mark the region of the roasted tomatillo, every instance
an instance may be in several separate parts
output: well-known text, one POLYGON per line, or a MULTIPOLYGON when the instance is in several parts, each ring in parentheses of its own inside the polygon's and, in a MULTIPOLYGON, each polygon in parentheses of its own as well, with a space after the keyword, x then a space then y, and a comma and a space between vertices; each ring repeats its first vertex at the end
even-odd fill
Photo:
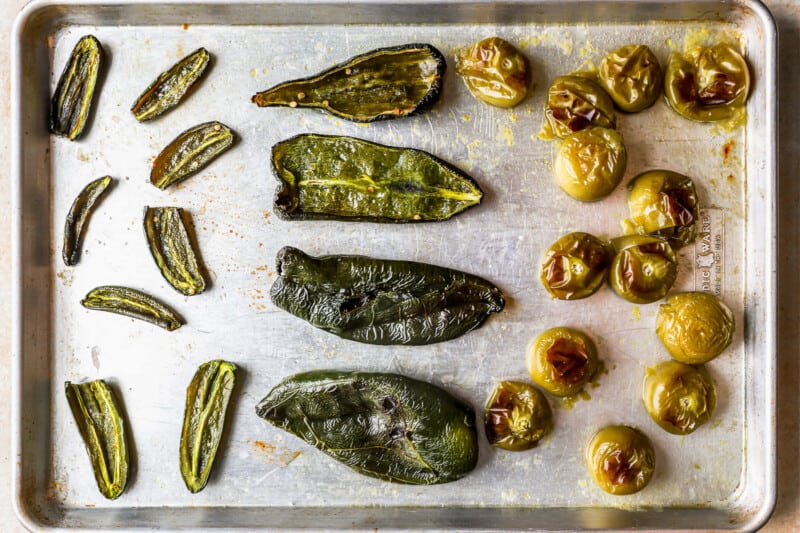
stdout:
POLYGON ((579 393, 596 372, 599 363, 595 346, 591 339, 584 333, 571 328, 557 327, 548 330, 539 335, 528 348, 527 359, 528 370, 532 380, 551 394, 558 396, 571 396, 579 393))

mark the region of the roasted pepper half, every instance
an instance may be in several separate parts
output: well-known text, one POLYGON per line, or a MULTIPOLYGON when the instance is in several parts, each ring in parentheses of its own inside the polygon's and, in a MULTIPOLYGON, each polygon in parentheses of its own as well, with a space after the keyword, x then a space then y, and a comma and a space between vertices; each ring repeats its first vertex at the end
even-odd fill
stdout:
POLYGON ((66 218, 64 232, 64 240, 62 252, 62 257, 65 264, 69 266, 75 265, 79 260, 83 235, 94 206, 106 190, 113 180, 109 175, 89 183, 75 199, 66 218))
POLYGON ((73 49, 69 60, 60 77, 51 101, 50 118, 50 131, 55 134, 66 137, 70 140, 76 140, 83 134, 90 113, 97 80, 103 60, 103 50, 98 40, 93 35, 86 35, 80 39, 73 49))
POLYGON ((196 247, 189 230, 191 224, 188 213, 179 207, 146 207, 144 214, 144 229, 151 253, 164 278, 177 290, 183 294, 188 296, 202 293, 207 286, 197 258, 196 247))

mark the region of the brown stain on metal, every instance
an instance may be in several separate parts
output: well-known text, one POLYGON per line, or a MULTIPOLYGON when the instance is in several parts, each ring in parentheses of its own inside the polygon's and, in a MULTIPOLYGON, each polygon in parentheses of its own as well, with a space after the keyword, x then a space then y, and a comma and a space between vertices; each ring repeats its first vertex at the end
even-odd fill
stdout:
POLYGON ((735 182, 735 178, 733 174, 729 174, 727 177, 727 181, 732 184, 735 182))
POLYGON ((723 165, 729 165, 732 151, 736 140, 732 139, 726 143, 723 147, 723 165))
POLYGON ((184 30, 188 30, 189 28, 189 24, 187 23, 183 23, 182 25, 182 29, 184 30))
POLYGON ((279 448, 267 442, 258 440, 250 440, 247 442, 251 443, 259 455, 263 457, 267 463, 287 466, 303 453, 299 451, 292 451, 286 448, 279 448))

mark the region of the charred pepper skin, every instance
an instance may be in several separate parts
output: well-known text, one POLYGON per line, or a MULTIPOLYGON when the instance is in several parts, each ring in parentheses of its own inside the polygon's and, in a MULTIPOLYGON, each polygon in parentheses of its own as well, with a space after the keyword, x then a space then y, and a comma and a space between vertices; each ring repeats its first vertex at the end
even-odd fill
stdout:
POLYGON ((79 262, 83 236, 95 205, 103 195, 113 180, 109 175, 88 183, 74 201, 65 220, 64 241, 62 251, 62 258, 66 266, 73 266, 79 262))
POLYGON ((430 44, 414 44, 376 49, 351 58, 344 62, 309 78, 298 79, 285 82, 253 96, 251 100, 260 107, 280 106, 316 108, 341 118, 356 122, 368 122, 398 118, 420 113, 431 108, 438 99, 442 90, 446 61, 442 53, 430 44))
POLYGON ((343 338, 369 344, 388 345, 424 345, 452 339, 479 327, 490 314, 502 311, 505 303, 501 290, 482 278, 447 268, 417 262, 384 260, 352 255, 310 256, 295 248, 286 247, 279 251, 276 262, 279 276, 271 287, 270 296, 276 306, 324 330, 343 338))
POLYGON ((422 150, 387 146, 351 137, 302 134, 276 144, 272 150, 272 162, 274 173, 279 182, 274 201, 274 211, 281 218, 287 220, 314 220, 325 219, 400 223, 405 222, 442 221, 482 202, 483 192, 474 180, 456 167, 422 150))
POLYGON ((70 58, 61 75, 51 100, 50 115, 50 133, 65 137, 71 141, 79 139, 83 134, 89 118, 95 93, 97 81, 103 62, 103 49, 97 38, 91 35, 86 35, 81 38, 73 49, 70 58))
POLYGON ((471 408, 437 386, 396 374, 317 370, 294 375, 284 379, 256 406, 256 414, 274 425, 297 436, 361 474, 396 483, 426 485, 450 482, 460 479, 475 468, 478 457, 478 448, 475 415, 471 408))

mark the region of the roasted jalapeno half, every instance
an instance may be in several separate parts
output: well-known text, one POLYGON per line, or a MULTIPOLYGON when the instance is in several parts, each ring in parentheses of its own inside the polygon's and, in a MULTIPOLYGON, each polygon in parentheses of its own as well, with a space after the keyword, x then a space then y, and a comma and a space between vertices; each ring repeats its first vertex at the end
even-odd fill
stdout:
POLYGON ((697 47, 684 54, 675 53, 671 54, 667 66, 665 78, 665 96, 671 108, 684 117, 694 121, 711 122, 733 118, 738 110, 744 107, 750 89, 750 74, 746 60, 728 44, 718 44, 707 48, 697 47))
POLYGON ((463 79, 471 93, 478 99, 494 106, 505 108, 512 108, 525 98, 529 84, 529 68, 527 58, 510 43, 498 37, 490 37, 477 42, 459 52, 456 57, 456 71, 463 79))
POLYGON ((615 495, 626 495, 641 491, 649 482, 655 470, 655 454, 652 444, 647 436, 638 429, 622 425, 607 426, 598 431, 589 442, 585 450, 585 461, 593 480, 602 490, 615 495))
POLYGON ((542 264, 540 278, 543 285, 553 298, 565 300, 572 300, 584 298, 594 294, 605 282, 612 259, 612 253, 610 247, 592 235, 582 232, 574 232, 561 237, 546 250, 542 264))
POLYGON ((630 302, 641 304, 651 303, 664 297, 677 279, 677 256, 667 241, 659 237, 634 235, 617 238, 612 241, 616 254, 612 262, 609 277, 610 284, 617 294, 630 302))
POLYGON ((658 97, 661 91, 663 74, 658 59, 650 48, 644 45, 632 44, 621 47, 607 55, 600 63, 598 74, 599 81, 618 108, 626 112, 638 112, 652 105, 658 97))
POLYGON ((593 126, 615 128, 616 123, 613 102, 601 87, 594 81, 587 77, 576 75, 569 75, 556 78, 549 87, 545 107, 546 131, 548 127, 554 136, 562 138, 574 132, 593 126))
POLYGON ((667 361, 659 364, 654 368, 648 368, 643 390, 643 400, 646 410, 657 424, 669 433, 683 435, 691 433, 710 419, 716 406, 716 389, 714 381, 704 366, 694 366, 674 361, 667 361))
POLYGON ((544 394, 530 384, 514 381, 501 381, 495 387, 487 403, 484 416, 486 437, 491 444, 497 447, 512 451, 523 451, 536 447, 538 443, 552 428, 552 411, 544 394))
POLYGON ((689 364, 699 364, 708 362, 720 354, 731 344, 735 328, 734 316, 730 308, 713 294, 701 292, 685 292, 671 295, 664 304, 660 306, 656 322, 656 332, 659 338, 670 354, 677 361, 689 364))
POLYGON ((595 345, 587 335, 579 331, 565 327, 557 327, 545 331, 534 340, 528 348, 527 363, 529 374, 533 381, 551 394, 562 397, 575 395, 580 392, 598 368, 598 359, 595 345))
POLYGON ((621 181, 627 162, 627 154, 621 134, 611 128, 591 127, 571 134, 564 138, 557 151, 554 163, 554 170, 559 186, 573 198, 583 201, 593 201, 601 199, 611 193, 621 181))
POLYGON ((668 239, 673 248, 677 249, 694 241, 696 234, 696 223, 698 215, 698 199, 693 181, 689 177, 667 170, 650 170, 636 176, 628 186, 628 197, 627 201, 631 219, 637 233, 655 235, 668 239))

